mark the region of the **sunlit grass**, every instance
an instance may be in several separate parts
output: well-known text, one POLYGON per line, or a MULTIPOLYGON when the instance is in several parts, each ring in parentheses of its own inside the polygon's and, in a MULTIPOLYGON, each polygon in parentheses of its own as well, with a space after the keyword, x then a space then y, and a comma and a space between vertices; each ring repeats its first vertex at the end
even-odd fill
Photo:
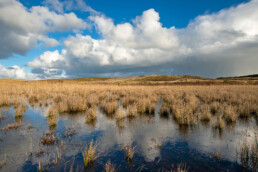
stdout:
POLYGON ((92 164, 93 164, 93 163, 96 158, 96 145, 94 145, 93 140, 92 140, 89 145, 90 146, 87 146, 82 154, 83 154, 84 165, 86 169, 88 167, 92 164))
POLYGON ((130 161, 132 160, 135 152, 135 147, 131 146, 124 146, 123 149, 125 151, 126 159, 130 161))

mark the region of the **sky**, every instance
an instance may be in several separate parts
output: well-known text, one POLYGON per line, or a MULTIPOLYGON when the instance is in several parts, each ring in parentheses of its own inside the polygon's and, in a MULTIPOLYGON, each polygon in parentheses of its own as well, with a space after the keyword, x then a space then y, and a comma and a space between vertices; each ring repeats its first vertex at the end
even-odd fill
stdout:
POLYGON ((132 0, 128 1, 108 0, 6 0, 0 0, 0 78, 9 78, 30 80, 39 79, 93 77, 112 77, 154 74, 185 74, 213 78, 225 76, 234 76, 254 74, 258 74, 258 0, 166 0, 132 0))

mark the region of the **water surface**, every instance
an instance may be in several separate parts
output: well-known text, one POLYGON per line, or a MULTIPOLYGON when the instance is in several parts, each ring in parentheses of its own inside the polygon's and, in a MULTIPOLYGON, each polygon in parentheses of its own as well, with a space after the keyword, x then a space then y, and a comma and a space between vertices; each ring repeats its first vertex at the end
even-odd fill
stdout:
POLYGON ((52 130, 59 141, 55 144, 49 146, 41 144, 41 139, 49 129, 46 114, 47 108, 33 107, 28 108, 22 119, 15 119, 13 107, 6 107, 1 109, 1 115, 8 117, 0 122, 0 128, 15 122, 22 122, 22 126, 16 130, 0 131, 0 161, 5 162, 0 171, 37 171, 39 164, 43 167, 45 171, 85 171, 82 152, 92 139, 97 145, 97 158, 92 167, 85 169, 91 171, 103 171, 106 162, 109 160, 116 165, 117 171, 169 171, 173 167, 181 163, 187 166, 189 171, 242 171, 237 155, 238 146, 243 138, 252 139, 257 132, 256 120, 252 119, 245 121, 239 120, 233 125, 227 125, 222 133, 212 128, 212 122, 199 124, 191 127, 181 127, 173 120, 172 116, 161 117, 158 112, 160 107, 157 107, 155 115, 140 116, 132 119, 126 119, 119 123, 115 119, 111 119, 98 109, 97 120, 94 124, 85 124, 86 113, 68 114, 60 114, 57 126, 52 130), (124 145, 134 145, 136 151, 132 161, 128 162, 122 149, 124 145), (64 133, 71 130, 76 131, 76 134, 70 137, 63 137, 64 133))

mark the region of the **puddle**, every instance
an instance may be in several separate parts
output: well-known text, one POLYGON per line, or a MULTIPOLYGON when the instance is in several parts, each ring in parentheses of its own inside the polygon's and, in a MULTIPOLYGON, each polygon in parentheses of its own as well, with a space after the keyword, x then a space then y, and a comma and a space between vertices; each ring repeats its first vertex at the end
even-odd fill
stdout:
MULTIPOLYGON (((21 120, 23 125, 16 129, 6 131, 0 131, 0 161, 4 163, 0 171, 37 171, 39 164, 46 171, 84 171, 84 166, 82 152, 92 139, 97 145, 97 158, 92 166, 87 170, 94 171, 104 171, 105 164, 110 160, 112 164, 115 164, 117 171, 171 171, 172 165, 182 164, 186 164, 189 171, 243 171, 237 157, 237 147, 242 139, 246 137, 251 140, 257 132, 256 120, 252 119, 245 121, 238 120, 235 125, 228 127, 221 133, 212 128, 212 122, 206 123, 201 123, 195 126, 186 128, 178 126, 171 116, 165 117, 160 117, 157 108, 155 115, 141 116, 131 119, 126 119, 122 122, 118 124, 115 119, 110 119, 98 109, 97 120, 94 124, 85 124, 86 115, 84 113, 70 114, 60 114, 57 125, 53 130, 54 134, 58 139, 57 143, 49 146, 41 144, 41 139, 49 129, 45 109, 29 107, 21 120), (135 146, 135 154, 132 161, 128 162, 122 149, 124 145, 131 145, 135 146), (71 130, 77 133, 67 138, 62 135, 71 130)), ((15 120, 13 107, 1 109, 1 115, 8 117, 0 122, 0 128, 19 121, 15 120)))

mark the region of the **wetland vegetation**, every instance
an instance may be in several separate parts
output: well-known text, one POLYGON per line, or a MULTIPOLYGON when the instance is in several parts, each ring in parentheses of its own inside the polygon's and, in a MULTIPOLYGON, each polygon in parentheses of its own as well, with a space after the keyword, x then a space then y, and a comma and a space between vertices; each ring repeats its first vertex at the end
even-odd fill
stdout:
POLYGON ((207 80, 202 80, 198 77, 188 77, 180 78, 179 83, 187 82, 187 84, 174 84, 176 78, 151 76, 145 78, 141 77, 134 79, 134 82, 122 79, 87 79, 29 81, 5 80, 0 80, 0 144, 1 148, 0 155, 0 170, 10 170, 15 163, 15 171, 73 171, 80 170, 111 171, 147 171, 151 170, 178 171, 207 171, 238 171, 247 170, 254 171, 258 169, 258 87, 253 80, 251 85, 241 79, 241 85, 229 80, 227 85, 221 80, 211 81, 218 84, 207 84, 207 80))

